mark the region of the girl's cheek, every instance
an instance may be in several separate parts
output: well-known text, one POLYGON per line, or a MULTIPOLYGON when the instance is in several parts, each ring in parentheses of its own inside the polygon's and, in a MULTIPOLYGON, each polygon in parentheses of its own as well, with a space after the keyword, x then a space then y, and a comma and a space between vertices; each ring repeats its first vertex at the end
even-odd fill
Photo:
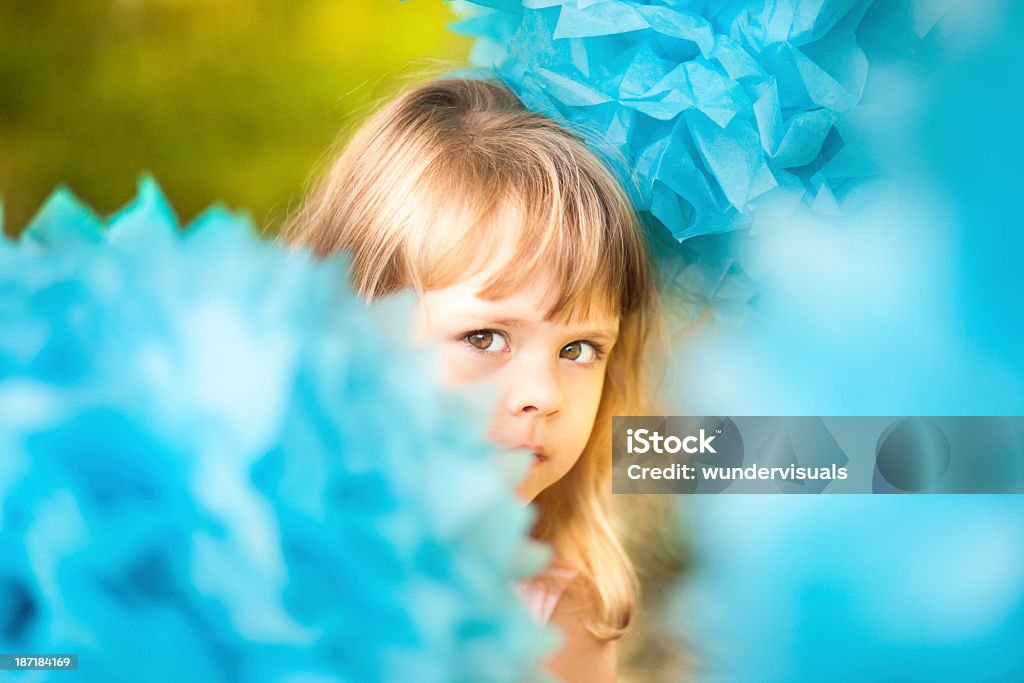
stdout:
POLYGON ((475 353, 455 344, 446 344, 439 354, 438 380, 443 384, 450 385, 457 385, 485 379, 494 373, 496 365, 493 360, 480 357, 475 353))
POLYGON ((575 400, 579 402, 579 408, 589 414, 595 414, 603 391, 605 372, 602 366, 588 368, 580 368, 572 375, 572 390, 571 395, 576 396, 575 400))

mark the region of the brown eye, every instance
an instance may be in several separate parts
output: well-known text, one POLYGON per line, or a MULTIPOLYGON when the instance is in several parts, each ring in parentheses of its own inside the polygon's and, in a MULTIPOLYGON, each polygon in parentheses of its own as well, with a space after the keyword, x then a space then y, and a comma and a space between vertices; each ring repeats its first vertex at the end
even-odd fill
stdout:
POLYGON ((589 364, 595 362, 600 356, 600 350, 593 343, 581 341, 576 341, 567 345, 561 350, 560 357, 582 364, 589 364))
POLYGON ((494 336, 492 332, 478 332, 466 336, 467 341, 473 346, 482 350, 487 350, 493 341, 494 336))
POLYGON ((565 346, 562 350, 561 357, 571 360, 575 360, 579 358, 582 352, 582 344, 579 342, 574 342, 565 346))
POLYGON ((479 330, 465 335, 463 339, 476 350, 492 353, 505 351, 509 348, 506 338, 502 333, 492 330, 479 330))

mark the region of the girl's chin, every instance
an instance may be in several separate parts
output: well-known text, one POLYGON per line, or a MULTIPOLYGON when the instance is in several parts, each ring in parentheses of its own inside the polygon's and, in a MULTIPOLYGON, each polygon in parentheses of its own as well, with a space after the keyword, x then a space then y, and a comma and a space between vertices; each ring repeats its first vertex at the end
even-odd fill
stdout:
POLYGON ((535 453, 531 464, 527 472, 522 481, 516 490, 517 495, 525 504, 529 504, 546 486, 542 481, 545 477, 544 471, 548 463, 548 458, 535 453))
POLYGON ((536 496, 539 492, 532 488, 526 488, 525 486, 521 486, 517 489, 516 494, 518 499, 524 507, 532 504, 536 496))

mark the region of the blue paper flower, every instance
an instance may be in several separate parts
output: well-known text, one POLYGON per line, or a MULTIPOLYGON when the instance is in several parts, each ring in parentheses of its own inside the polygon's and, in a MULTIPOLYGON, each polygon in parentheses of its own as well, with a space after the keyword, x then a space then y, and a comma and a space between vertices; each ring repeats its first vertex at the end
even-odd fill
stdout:
POLYGON ((343 261, 318 262, 257 238, 246 219, 212 208, 183 232, 154 182, 143 180, 135 203, 105 222, 61 190, 54 194, 18 243, 0 243, 0 652, 78 652, 80 675, 88 680, 156 680, 519 681, 533 672, 552 640, 530 618, 513 591, 513 580, 535 569, 542 553, 523 539, 531 516, 513 497, 514 481, 480 433, 487 417, 433 388, 430 355, 406 348, 408 301, 368 308, 347 289, 343 261))
POLYGON ((931 48, 929 34, 942 12, 917 0, 823 0, 813 3, 785 0, 464 0, 467 16, 454 29, 476 38, 472 61, 496 71, 528 107, 555 118, 584 134, 600 152, 625 164, 638 208, 662 224, 677 242, 703 238, 682 251, 661 237, 657 246, 671 291, 688 303, 693 318, 710 306, 714 315, 731 319, 742 312, 757 291, 737 260, 736 239, 717 235, 748 228, 755 205, 770 198, 807 202, 826 215, 838 211, 844 195, 860 180, 880 173, 864 142, 871 103, 866 91, 872 65, 896 63, 914 53, 921 62, 931 48))
POLYGON ((746 496, 704 497, 686 516, 699 560, 687 586, 668 604, 669 629, 687 640, 699 673, 695 680, 725 683, 851 683, 865 680, 998 682, 1024 680, 1024 660, 1017 646, 1024 638, 1024 503, 1018 496, 746 496))

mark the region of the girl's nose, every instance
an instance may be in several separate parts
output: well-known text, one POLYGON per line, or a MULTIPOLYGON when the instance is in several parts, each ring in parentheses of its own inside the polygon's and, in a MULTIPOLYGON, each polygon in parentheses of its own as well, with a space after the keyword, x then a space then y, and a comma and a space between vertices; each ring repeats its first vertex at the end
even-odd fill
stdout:
POLYGON ((562 407, 563 395, 556 359, 528 358, 522 357, 516 362, 509 363, 505 368, 504 389, 507 410, 513 415, 530 414, 548 415, 557 411, 562 407))

